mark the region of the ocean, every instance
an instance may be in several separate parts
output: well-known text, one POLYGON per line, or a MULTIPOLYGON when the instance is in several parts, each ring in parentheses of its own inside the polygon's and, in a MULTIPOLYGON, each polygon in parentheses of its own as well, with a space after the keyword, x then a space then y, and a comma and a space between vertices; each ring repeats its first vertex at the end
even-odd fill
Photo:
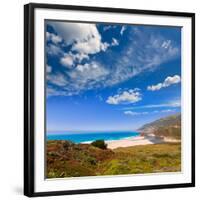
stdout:
POLYGON ((124 139, 130 137, 134 137, 139 136, 139 134, 138 132, 128 131, 107 132, 72 132, 58 131, 56 132, 47 132, 47 137, 46 135, 47 140, 69 140, 75 143, 88 143, 92 142, 96 140, 106 140, 104 141, 111 140, 117 140, 124 139))

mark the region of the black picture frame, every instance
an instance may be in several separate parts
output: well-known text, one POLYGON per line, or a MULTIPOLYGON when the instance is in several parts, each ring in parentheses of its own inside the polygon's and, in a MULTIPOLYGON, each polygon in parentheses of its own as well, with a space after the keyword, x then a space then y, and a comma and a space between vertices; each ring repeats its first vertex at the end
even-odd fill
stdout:
POLYGON ((94 7, 80 6, 66 5, 46 4, 41 4, 31 3, 24 6, 24 195, 30 197, 43 196, 62 195, 83 194, 88 193, 111 192, 129 191, 140 190, 160 189, 167 188, 172 188, 195 187, 195 13, 177 12, 157 11, 128 9, 116 8, 94 7), (140 14, 144 15, 167 16, 173 16, 190 17, 192 21, 191 34, 192 32, 192 64, 191 62, 192 70, 192 89, 191 87, 192 95, 192 128, 191 132, 192 142, 192 150, 191 148, 192 156, 192 160, 191 173, 192 179, 191 183, 172 184, 164 185, 150 185, 127 187, 108 188, 90 189, 65 191, 41 192, 35 192, 34 187, 34 140, 34 98, 35 98, 34 89, 35 80, 34 73, 34 41, 35 43, 34 34, 34 22, 35 18, 34 11, 36 8, 51 9, 63 10, 68 9, 68 10, 91 11, 100 12, 121 13, 140 14))

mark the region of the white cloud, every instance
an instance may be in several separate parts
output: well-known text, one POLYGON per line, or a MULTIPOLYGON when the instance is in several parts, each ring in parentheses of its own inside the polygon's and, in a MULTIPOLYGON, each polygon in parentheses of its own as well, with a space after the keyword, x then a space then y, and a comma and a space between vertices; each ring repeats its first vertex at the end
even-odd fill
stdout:
POLYGON ((166 49, 170 47, 171 43, 171 40, 167 40, 162 43, 162 47, 166 49))
POLYGON ((122 36, 125 30, 126 30, 126 26, 122 26, 121 31, 120 29, 120 33, 122 36))
POLYGON ((106 25, 108 26, 104 26, 103 29, 104 31, 108 31, 110 29, 118 27, 115 25, 106 25))
POLYGON ((96 62, 90 62, 92 63, 88 63, 81 65, 82 64, 78 64, 74 71, 73 70, 70 74, 71 77, 76 78, 81 82, 87 84, 88 82, 86 81, 96 81, 96 78, 98 81, 98 78, 103 77, 109 72, 98 63, 96 62))
POLYGON ((52 44, 48 44, 46 47, 46 50, 47 54, 54 56, 62 55, 63 53, 63 52, 60 47, 59 47, 56 45, 52 44))
POLYGON ((170 101, 166 103, 156 104, 149 104, 140 106, 128 107, 123 108, 122 110, 135 110, 147 108, 163 108, 168 107, 177 108, 181 106, 181 102, 179 98, 178 100, 176 100, 170 101))
MULTIPOLYGON (((64 79, 66 80, 60 82, 59 80, 58 82, 58 86, 62 84, 63 84, 62 90, 65 91, 65 94, 62 94, 68 96, 74 94, 79 94, 81 91, 93 89, 95 85, 97 87, 101 87, 101 86, 97 84, 103 84, 104 81, 106 76, 108 73, 107 69, 106 69, 100 64, 96 62, 90 62, 92 63, 79 64, 74 67, 69 73, 68 71, 68 76, 65 76, 64 79)), ((53 80, 54 81, 54 85, 57 80, 53 80)))
POLYGON ((52 82, 50 83, 56 86, 65 86, 68 82, 64 75, 60 73, 54 75, 53 74, 47 75, 47 81, 48 81, 52 82))
POLYGON ((101 38, 99 34, 94 37, 90 38, 87 40, 75 43, 72 47, 72 50, 76 51, 82 54, 95 54, 101 51, 106 51, 107 47, 109 46, 108 43, 103 43, 101 42, 101 38))
POLYGON ((163 83, 159 83, 156 85, 149 86, 148 85, 147 90, 156 91, 154 90, 159 90, 163 87, 162 84, 163 83))
POLYGON ((89 57, 89 56, 85 54, 75 53, 70 52, 68 53, 63 53, 63 57, 60 58, 60 63, 64 66, 68 68, 72 68, 72 66, 80 63, 83 59, 87 59, 88 61, 89 57))
POLYGON ((85 54, 79 54, 81 53, 77 54, 74 54, 75 59, 79 62, 80 62, 84 59, 89 59, 89 56, 85 54))
MULTIPOLYGON (((67 84, 60 88, 59 92, 66 95, 77 94, 83 91, 98 88, 103 88, 115 85, 123 82, 145 71, 149 70, 153 71, 155 69, 161 64, 174 58, 179 55, 180 49, 173 41, 167 42, 168 39, 155 34, 145 29, 145 31, 139 29, 136 31, 127 30, 127 45, 123 46, 121 52, 107 51, 106 56, 109 61, 106 66, 103 60, 98 61, 96 56, 91 56, 89 55, 105 51, 110 47, 118 45, 120 44, 114 37, 111 42, 103 42, 100 34, 95 24, 74 23, 64 22, 48 22, 54 29, 57 35, 62 38, 62 42, 57 44, 53 43, 53 41, 47 45, 47 53, 52 56, 57 56, 61 64, 65 67, 71 68, 67 70, 64 73, 67 84), (64 48, 60 47, 67 47, 69 52, 64 52, 64 48), (115 58, 119 55, 121 56, 117 59, 115 58), (82 62, 84 58, 86 62, 82 62), (96 64, 98 67, 95 68, 96 64)), ((56 69, 54 76, 58 76, 60 71, 56 69)), ((50 84, 52 79, 53 79, 56 86, 56 77, 48 80, 49 81, 50 84)))
POLYGON ((175 112, 177 110, 173 109, 168 109, 166 110, 161 110, 162 114, 163 113, 175 112))
POLYGON ((56 90, 56 89, 49 86, 48 86, 46 91, 47 97, 54 96, 62 96, 66 94, 67 93, 61 90, 56 90))
POLYGON ((110 45, 109 43, 105 42, 101 44, 101 50, 105 52, 110 45))
POLYGON ((148 112, 138 112, 128 111, 124 111, 124 114, 127 115, 135 116, 140 115, 145 115, 150 113, 148 112))
POLYGON ((158 34, 154 34, 146 28, 145 31, 138 29, 134 28, 132 31, 130 30, 127 35, 128 45, 124 47, 120 53, 120 59, 115 60, 113 63, 111 72, 112 74, 111 78, 107 80, 107 85, 114 85, 127 80, 145 71, 154 71, 157 67, 166 62, 175 58, 180 55, 180 49, 178 45, 174 42, 165 38, 158 34))
POLYGON ((47 32, 46 33, 46 39, 48 42, 51 38, 51 33, 47 32))
POLYGON ((167 87, 173 84, 179 83, 181 80, 180 76, 178 75, 173 75, 175 76, 171 77, 170 76, 166 78, 163 84, 163 87, 167 87))
POLYGON ((46 37, 47 41, 51 41, 55 44, 57 44, 61 42, 62 40, 63 39, 59 36, 52 33, 46 32, 46 37))
POLYGON ((109 26, 105 26, 104 25, 103 30, 106 31, 112 28, 112 26, 108 25, 109 26))
POLYGON ((112 41, 111 46, 118 46, 119 44, 118 40, 114 38, 112 38, 112 41))
POLYGON ((94 37, 99 34, 96 28, 96 25, 92 24, 79 23, 61 22, 55 21, 53 22, 48 22, 48 24, 52 26, 57 33, 59 35, 64 39, 67 44, 71 44, 75 42, 84 41, 85 39, 94 37))
POLYGON ((51 22, 47 23, 50 24, 55 30, 65 41, 67 45, 72 45, 72 50, 76 51, 81 54, 93 54, 97 53, 101 51, 105 51, 107 49, 108 45, 107 43, 103 43, 101 40, 101 36, 95 24, 76 23, 62 22, 51 22))
POLYGON ((142 100, 141 93, 137 90, 127 90, 129 91, 124 91, 120 93, 113 96, 109 96, 106 102, 106 103, 111 104, 117 105, 118 104, 129 104, 137 102, 141 100, 142 100))
POLYGON ((181 105, 181 100, 179 98, 178 100, 174 100, 169 102, 168 105, 170 105, 172 107, 180 107, 181 105))
POLYGON ((124 114, 134 116, 138 114, 137 112, 129 111, 124 111, 124 114))
POLYGON ((52 69, 52 67, 48 65, 46 65, 46 71, 47 73, 51 73, 52 69))
POLYGON ((71 66, 72 66, 74 62, 74 58, 72 54, 65 54, 64 57, 61 58, 60 61, 61 64, 69 68, 71 68, 71 66))
POLYGON ((146 112, 135 112, 130 110, 124 111, 125 116, 126 115, 134 116, 145 115, 150 114, 163 113, 167 113, 174 112, 177 110, 173 109, 169 109, 165 110, 158 110, 160 111, 156 110, 149 112, 144 111, 146 112))
POLYGON ((51 88, 51 96, 54 94, 56 96, 60 94, 65 96, 69 96, 79 94, 81 91, 93 89, 95 85, 95 87, 102 87, 105 80, 105 78, 108 74, 109 73, 107 69, 103 67, 100 63, 92 61, 93 62, 82 64, 78 64, 72 67, 73 70, 68 71, 67 74, 59 72, 55 74, 51 74, 47 75, 47 81, 55 86, 56 86, 57 90, 55 88, 54 92, 51 88), (98 84, 102 84, 102 85, 98 85, 98 84))
POLYGON ((171 85, 179 83, 181 80, 180 76, 178 75, 173 75, 175 76, 170 77, 172 76, 169 76, 165 79, 163 83, 159 83, 155 85, 148 86, 147 89, 147 90, 154 91, 162 89, 160 88, 165 88, 170 86, 171 85))

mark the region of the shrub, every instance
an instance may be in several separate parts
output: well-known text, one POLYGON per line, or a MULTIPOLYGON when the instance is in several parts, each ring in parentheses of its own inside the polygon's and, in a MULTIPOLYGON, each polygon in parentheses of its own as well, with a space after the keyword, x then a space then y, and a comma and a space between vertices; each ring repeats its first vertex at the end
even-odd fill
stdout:
POLYGON ((62 142, 63 147, 66 151, 67 150, 71 149, 74 145, 75 144, 70 141, 66 140, 65 140, 63 141, 62 142))
POLYGON ((91 145, 97 147, 101 149, 107 149, 107 145, 104 140, 97 140, 93 142, 92 141, 91 145))
POLYGON ((96 159, 92 157, 88 157, 86 161, 92 165, 96 165, 97 164, 97 160, 96 159))

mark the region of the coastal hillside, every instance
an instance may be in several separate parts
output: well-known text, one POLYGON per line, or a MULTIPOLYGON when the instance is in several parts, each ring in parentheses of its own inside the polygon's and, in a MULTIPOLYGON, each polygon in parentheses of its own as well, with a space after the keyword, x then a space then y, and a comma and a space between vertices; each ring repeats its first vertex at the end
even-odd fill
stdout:
POLYGON ((74 177, 87 176, 110 175, 131 174, 156 173, 159 172, 176 172, 181 170, 181 143, 173 143, 153 144, 119 148, 111 150, 107 148, 103 148, 96 147, 91 144, 76 144, 66 140, 52 140, 47 142, 47 147, 46 151, 47 155, 47 164, 46 177, 49 178, 74 177))
MULTIPOLYGON (((47 178, 75 177, 88 176, 108 175, 131 174, 156 173, 157 172, 176 172, 181 170, 181 145, 180 141, 181 137, 181 114, 176 115, 172 115, 155 121, 145 125, 139 129, 139 131, 145 140, 149 140, 153 143, 144 145, 120 147, 112 149, 102 140, 96 140, 89 144, 80 143, 76 144, 68 140, 48 140, 47 143, 46 155, 47 161, 47 178), (173 140, 163 140, 167 138, 172 139, 173 140)), ((139 142, 130 140, 126 140, 130 142, 139 142)))
POLYGON ((175 115, 171 115, 167 117, 159 119, 150 123, 146 124, 139 129, 138 130, 141 134, 143 136, 147 136, 151 134, 156 135, 154 136, 166 137, 174 139, 180 139, 181 137, 181 114, 177 114, 175 115))

